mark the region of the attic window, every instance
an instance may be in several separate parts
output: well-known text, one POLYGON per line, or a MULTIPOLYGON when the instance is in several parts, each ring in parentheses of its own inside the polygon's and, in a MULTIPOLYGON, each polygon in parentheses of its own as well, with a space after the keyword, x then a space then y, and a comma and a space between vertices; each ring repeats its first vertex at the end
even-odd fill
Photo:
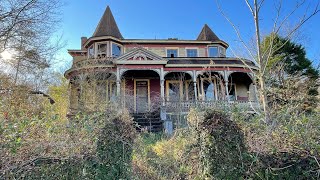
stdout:
POLYGON ((178 50, 176 49, 167 49, 167 57, 178 57, 178 50))

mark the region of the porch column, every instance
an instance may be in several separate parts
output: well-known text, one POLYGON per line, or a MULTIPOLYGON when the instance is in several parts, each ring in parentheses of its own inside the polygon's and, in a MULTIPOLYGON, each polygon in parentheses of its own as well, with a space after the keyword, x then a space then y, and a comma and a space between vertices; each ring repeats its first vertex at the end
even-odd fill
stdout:
POLYGON ((119 68, 117 68, 116 77, 116 84, 117 92, 117 96, 120 97, 121 85, 120 87, 121 83, 120 76, 120 72, 119 68))
POLYGON ((225 89, 226 93, 225 91, 226 95, 226 99, 229 103, 230 98, 229 100, 229 96, 228 81, 228 74, 226 70, 224 70, 224 75, 225 89))
POLYGON ((164 77, 164 73, 162 68, 161 67, 160 74, 160 87, 161 99, 162 103, 161 101, 162 106, 165 106, 165 97, 164 82, 165 82, 164 77))
POLYGON ((193 72, 193 79, 194 93, 195 101, 196 103, 198 99, 197 94, 198 96, 197 87, 197 75, 195 69, 193 72))
POLYGON ((161 67, 160 72, 160 85, 161 101, 162 101, 161 106, 161 111, 160 115, 161 119, 164 123, 164 130, 166 134, 171 135, 173 132, 173 123, 171 119, 167 119, 166 107, 165 98, 165 94, 164 83, 165 83, 163 67, 162 69, 161 67))

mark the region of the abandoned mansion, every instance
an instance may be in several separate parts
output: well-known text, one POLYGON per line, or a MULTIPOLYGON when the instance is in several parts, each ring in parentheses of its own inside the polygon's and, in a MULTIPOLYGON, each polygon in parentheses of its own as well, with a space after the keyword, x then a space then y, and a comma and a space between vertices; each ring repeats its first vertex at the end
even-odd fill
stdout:
POLYGON ((226 57, 227 43, 221 40, 205 23, 196 40, 181 40, 176 38, 162 39, 125 39, 120 31, 109 7, 107 7, 91 38, 81 37, 81 49, 67 51, 73 58, 73 63, 71 68, 65 72, 65 76, 70 82, 70 107, 69 116, 74 115, 78 112, 85 111, 93 112, 102 110, 112 103, 116 103, 130 112, 141 128, 145 128, 151 131, 164 131, 171 133, 175 127, 176 114, 186 114, 193 106, 209 107, 222 106, 222 104, 252 106, 256 100, 256 90, 254 80, 254 72, 258 70, 257 65, 252 61, 240 58, 226 57))

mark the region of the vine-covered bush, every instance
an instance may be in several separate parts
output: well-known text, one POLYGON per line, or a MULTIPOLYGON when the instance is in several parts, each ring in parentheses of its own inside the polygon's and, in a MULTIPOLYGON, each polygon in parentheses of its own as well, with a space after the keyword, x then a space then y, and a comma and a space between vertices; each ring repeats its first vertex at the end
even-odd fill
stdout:
POLYGON ((244 141, 244 136, 241 130, 238 125, 234 122, 230 120, 226 114, 220 111, 213 110, 207 112, 203 120, 200 124, 202 130, 201 135, 203 138, 202 144, 203 148, 203 155, 202 159, 206 174, 210 177, 217 179, 238 179, 239 177, 243 177, 246 169, 246 165, 247 151, 244 141))
POLYGON ((106 121, 104 128, 102 130, 97 143, 97 155, 99 163, 99 167, 97 169, 97 179, 130 179, 132 171, 131 170, 132 155, 133 147, 134 140, 136 136, 136 130, 133 125, 133 121, 127 112, 123 114, 112 119, 106 121))

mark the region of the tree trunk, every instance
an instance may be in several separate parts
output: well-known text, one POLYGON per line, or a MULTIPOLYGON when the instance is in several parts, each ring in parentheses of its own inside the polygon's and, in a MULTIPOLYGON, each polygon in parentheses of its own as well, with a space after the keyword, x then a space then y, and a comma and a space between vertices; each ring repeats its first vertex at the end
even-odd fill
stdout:
POLYGON ((256 37, 257 55, 257 59, 259 66, 260 64, 259 76, 258 74, 260 89, 260 98, 262 102, 263 109, 265 117, 265 122, 268 123, 269 123, 269 112, 267 102, 266 92, 265 83, 264 68, 266 64, 263 59, 261 52, 261 40, 259 22, 259 13, 258 4, 257 0, 254 0, 254 20, 256 31, 256 37))

